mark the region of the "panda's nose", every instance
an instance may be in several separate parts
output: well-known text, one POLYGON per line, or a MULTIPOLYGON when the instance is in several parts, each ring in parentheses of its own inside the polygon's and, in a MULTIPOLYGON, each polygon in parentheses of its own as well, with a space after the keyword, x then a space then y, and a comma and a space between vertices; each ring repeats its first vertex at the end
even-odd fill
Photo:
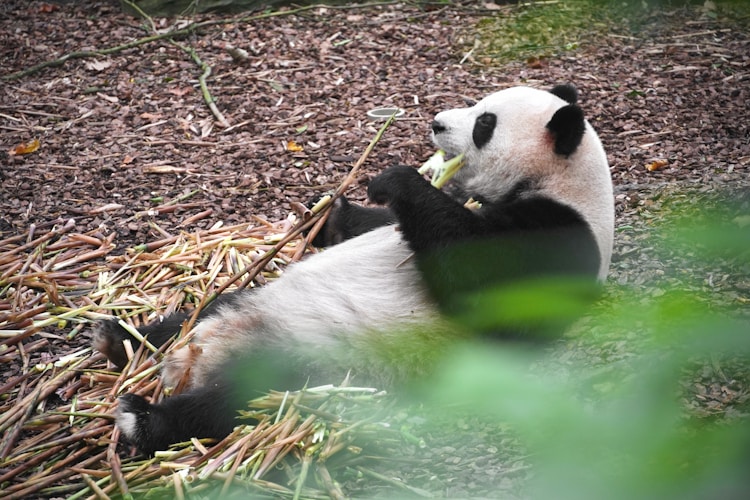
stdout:
POLYGON ((440 122, 438 120, 434 120, 431 125, 432 130, 434 134, 437 134, 445 131, 446 127, 440 122))

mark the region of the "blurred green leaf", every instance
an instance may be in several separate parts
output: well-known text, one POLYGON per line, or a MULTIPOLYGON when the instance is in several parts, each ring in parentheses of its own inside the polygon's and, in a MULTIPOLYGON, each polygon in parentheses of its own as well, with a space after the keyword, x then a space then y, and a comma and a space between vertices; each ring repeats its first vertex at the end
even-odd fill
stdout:
MULTIPOLYGON (((719 311, 704 293, 696 293, 695 288, 664 285, 660 290, 614 289, 586 320, 580 340, 595 350, 599 341, 602 352, 612 341, 613 332, 625 332, 632 342, 628 354, 613 361, 577 360, 559 365, 560 350, 551 349, 546 353, 507 343, 479 344, 469 343, 449 357, 438 371, 440 377, 419 390, 437 409, 459 407, 509 425, 527 447, 535 470, 528 492, 530 499, 667 499, 750 498, 750 323, 747 312, 733 304, 719 311), (702 418, 690 409, 696 397, 691 390, 713 384, 718 394, 736 394, 739 405, 733 411, 716 400, 717 418, 702 418)), ((591 301, 592 288, 584 283, 568 280, 538 280, 487 291, 470 297, 466 314, 459 319, 471 328, 492 325, 536 325, 565 320, 581 313, 591 301)), ((683 221, 673 220, 661 243, 671 249, 685 249, 696 268, 709 263, 746 271, 750 265, 750 231, 725 214, 698 208, 700 217, 685 210, 683 221)))

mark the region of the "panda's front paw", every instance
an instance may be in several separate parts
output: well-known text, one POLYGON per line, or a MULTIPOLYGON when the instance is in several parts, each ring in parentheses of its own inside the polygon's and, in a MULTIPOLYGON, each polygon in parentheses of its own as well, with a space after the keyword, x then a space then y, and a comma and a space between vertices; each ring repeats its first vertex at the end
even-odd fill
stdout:
POLYGON ((160 417, 155 407, 147 402, 144 398, 135 394, 124 394, 118 398, 118 408, 115 415, 116 419, 116 425, 120 431, 125 440, 133 445, 140 451, 151 455, 155 450, 161 448, 160 443, 155 443, 155 438, 153 430, 155 421, 160 417))
POLYGON ((411 190, 411 186, 416 182, 426 182, 417 171, 418 170, 405 166, 395 166, 386 170, 371 181, 368 187, 368 196, 370 200, 378 204, 389 204, 400 198, 408 197, 411 190))

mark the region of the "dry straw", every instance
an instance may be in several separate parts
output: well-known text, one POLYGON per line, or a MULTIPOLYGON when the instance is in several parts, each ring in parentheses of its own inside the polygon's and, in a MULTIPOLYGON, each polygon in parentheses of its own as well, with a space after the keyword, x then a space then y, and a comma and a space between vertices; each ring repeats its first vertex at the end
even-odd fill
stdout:
MULTIPOLYGON (((337 476, 344 470, 366 475, 366 449, 386 450, 400 441, 401 435, 380 422, 388 408, 387 399, 375 389, 348 387, 347 383, 288 393, 271 393, 248 404, 246 424, 239 425, 232 434, 218 443, 190 440, 148 459, 123 456, 113 418, 117 395, 130 391, 157 400, 165 396, 157 375, 163 353, 140 346, 121 373, 113 372, 103 356, 86 347, 59 357, 49 353, 54 344, 86 345, 74 338, 94 320, 118 315, 130 329, 158 316, 191 307, 197 312, 221 292, 243 286, 257 286, 277 277, 283 266, 302 257, 307 247, 303 231, 312 239, 323 223, 331 200, 343 193, 391 121, 385 123, 331 199, 316 212, 301 208, 287 220, 271 223, 255 218, 253 222, 176 235, 165 234, 163 238, 116 255, 114 233, 106 237, 97 231, 80 232, 74 219, 30 227, 25 233, 0 240, 0 359, 10 376, 0 386, 0 497, 8 499, 47 496, 75 498, 105 498, 163 491, 165 496, 184 498, 199 494, 221 495, 236 490, 291 497, 344 498, 337 476)), ((185 343, 195 318, 186 325, 177 344, 185 343)))

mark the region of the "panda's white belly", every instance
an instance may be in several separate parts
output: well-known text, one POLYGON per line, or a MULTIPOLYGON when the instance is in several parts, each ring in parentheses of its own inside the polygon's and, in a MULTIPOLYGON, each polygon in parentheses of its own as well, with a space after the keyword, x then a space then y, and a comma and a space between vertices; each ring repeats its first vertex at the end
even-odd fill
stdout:
POLYGON ((163 374, 165 385, 175 385, 189 365, 192 386, 201 386, 207 373, 222 366, 229 357, 248 351, 261 344, 309 351, 318 348, 343 348, 359 355, 364 351, 361 346, 366 344, 399 342, 398 336, 404 333, 428 329, 435 333, 436 339, 447 332, 437 310, 424 289, 410 249, 394 225, 379 228, 321 252, 291 266, 274 282, 245 296, 242 302, 220 308, 218 312, 198 323, 192 343, 201 349, 182 348, 168 357, 163 374))
POLYGON ((372 231, 333 247, 290 267, 280 279, 268 286, 258 298, 256 304, 268 312, 265 320, 275 322, 277 331, 285 330, 298 341, 324 345, 330 339, 332 330, 354 334, 363 330, 378 330, 391 327, 395 323, 419 321, 437 314, 421 285, 421 280, 410 249, 394 226, 387 226, 372 231))

